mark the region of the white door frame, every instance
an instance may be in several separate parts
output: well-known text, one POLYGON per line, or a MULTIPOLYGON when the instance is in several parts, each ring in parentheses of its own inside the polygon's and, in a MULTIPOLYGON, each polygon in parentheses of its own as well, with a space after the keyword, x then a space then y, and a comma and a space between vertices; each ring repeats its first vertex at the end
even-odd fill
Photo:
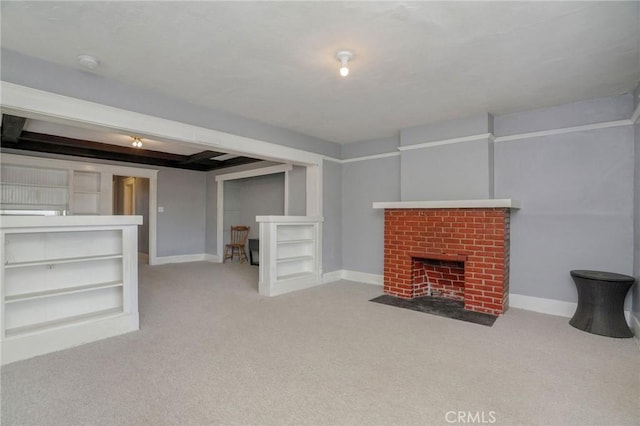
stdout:
POLYGON ((223 227, 224 217, 224 181, 260 176, 278 173, 285 173, 285 183, 284 210, 286 216, 288 213, 288 180, 287 178, 289 173, 294 167, 290 164, 283 165, 271 166, 239 172, 216 175, 215 180, 217 184, 216 242, 216 248, 217 256, 212 259, 218 262, 222 262, 222 257, 224 242, 224 231, 223 227))

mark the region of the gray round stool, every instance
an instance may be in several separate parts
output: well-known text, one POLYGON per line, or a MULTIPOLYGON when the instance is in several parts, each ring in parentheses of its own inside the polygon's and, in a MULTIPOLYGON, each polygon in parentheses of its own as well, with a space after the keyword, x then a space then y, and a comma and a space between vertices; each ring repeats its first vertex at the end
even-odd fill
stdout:
POLYGON ((578 290, 578 305, 575 313, 569 323, 579 329, 591 333, 610 337, 625 338, 633 337, 633 333, 629 328, 624 316, 624 302, 627 292, 635 282, 635 278, 625 275, 601 271, 581 270, 572 270, 570 273, 578 290))

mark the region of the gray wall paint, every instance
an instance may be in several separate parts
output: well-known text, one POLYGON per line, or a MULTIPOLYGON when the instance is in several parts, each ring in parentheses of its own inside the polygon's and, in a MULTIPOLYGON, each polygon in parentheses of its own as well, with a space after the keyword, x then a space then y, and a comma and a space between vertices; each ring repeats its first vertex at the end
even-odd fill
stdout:
POLYGON ((223 196, 223 244, 228 244, 230 241, 230 226, 240 225, 242 221, 240 217, 241 206, 240 208, 241 190, 242 184, 239 180, 224 181, 223 196))
POLYGON ((373 140, 344 144, 342 147, 342 158, 346 159, 396 152, 400 142, 398 136, 390 138, 385 138, 373 140))
MULTIPOLYGON (((511 293, 572 302, 577 302, 577 292, 568 272, 572 269, 583 268, 600 269, 629 274, 633 273, 635 255, 636 276, 640 268, 638 243, 634 252, 633 238, 639 239, 639 217, 635 214, 636 232, 630 232, 634 224, 634 189, 636 194, 635 210, 640 209, 637 182, 634 187, 634 166, 638 171, 638 142, 637 138, 634 162, 634 135, 632 126, 619 127, 494 143, 493 166, 495 198, 515 198, 523 201, 523 209, 513 212, 511 230, 511 293)), ((378 250, 382 250, 382 221, 366 216, 372 214, 371 201, 396 201, 391 187, 380 187, 393 181, 378 180, 395 157, 343 164, 343 268, 381 275, 383 262, 378 250)), ((595 100, 494 118, 496 136, 524 133, 530 131, 569 127, 596 121, 627 119, 631 116, 633 102, 629 94, 617 97, 595 100)), ((450 149, 437 150, 442 147, 475 150, 474 142, 465 142, 420 150, 405 151, 397 173, 405 179, 428 182, 434 167, 455 169, 459 157, 450 149), (416 162, 411 158, 404 154, 414 154, 416 162)), ((478 155, 490 161, 490 149, 468 157, 473 160, 478 155)), ((425 142, 425 137, 418 137, 413 128, 413 143, 425 142)), ((437 194, 441 199, 453 198, 449 192, 437 194)), ((450 131, 446 137, 465 136, 450 131)), ((636 306, 640 306, 636 289, 636 306)), ((640 132, 636 124, 636 135, 640 132)))
POLYGON ((496 183, 496 198, 516 198, 522 201, 524 207, 512 215, 511 240, 510 289, 511 293, 573 302, 577 302, 577 293, 568 272, 573 269, 594 269, 630 274, 632 269, 633 183, 633 150, 631 127, 623 127, 497 143, 495 147, 496 183))
POLYGON ((492 143, 489 139, 442 145, 406 151, 401 152, 401 201, 411 201, 466 199, 481 199, 492 198, 493 194, 492 143))
MULTIPOLYGON (((239 198, 239 216, 240 220, 239 224, 250 226, 249 238, 259 238, 259 228, 255 219, 257 215, 284 215, 284 173, 275 174, 242 179, 238 181, 240 185, 239 198)), ((227 181, 225 184, 225 195, 226 193, 227 181)))
POLYGON ((205 252, 208 254, 217 255, 217 183, 215 180, 216 173, 212 172, 206 172, 206 185, 205 192, 206 196, 205 215, 205 252))
POLYGON ((342 180, 342 256, 344 269, 383 275, 384 247, 384 210, 372 208, 372 203, 378 201, 400 201, 400 157, 389 157, 380 159, 347 163, 343 165, 342 180))
POLYGON ((634 275, 636 278, 636 283, 633 289, 633 311, 637 319, 640 320, 640 120, 634 125, 634 137, 635 141, 634 152, 635 162, 634 195, 635 202, 634 205, 634 275))
POLYGON ((341 146, 336 143, 323 140, 289 130, 272 126, 232 114, 208 109, 180 100, 171 98, 151 91, 105 78, 99 75, 65 67, 5 49, 1 49, 2 80, 21 85, 137 112, 243 136, 339 158, 341 154, 341 146))
POLYGON ((632 98, 631 94, 620 96, 594 99, 580 102, 572 103, 520 113, 496 116, 494 120, 495 136, 502 136, 577 126, 596 123, 629 119, 633 110, 632 98))
POLYGON ((400 145, 405 146, 429 142, 488 133, 493 132, 493 117, 489 114, 480 114, 475 116, 438 123, 434 123, 426 125, 403 129, 400 131, 400 145))
POLYGON ((330 161, 324 161, 322 173, 323 181, 323 215, 324 219, 323 228, 323 272, 325 273, 342 269, 342 213, 343 215, 341 190, 342 180, 342 165, 338 163, 330 161))
POLYGON ((302 216, 306 215, 306 167, 298 166, 294 166, 292 170, 289 173, 289 215, 293 215, 302 216))
POLYGON ((161 168, 158 177, 158 207, 164 207, 164 213, 157 213, 157 237, 158 243, 157 256, 169 256, 205 253, 205 220, 206 204, 205 200, 206 192, 206 173, 177 169, 161 168))
POLYGON ((143 216, 143 223, 138 228, 138 251, 144 253, 149 254, 149 190, 150 190, 148 178, 139 178, 135 178, 135 210, 137 215, 143 216))

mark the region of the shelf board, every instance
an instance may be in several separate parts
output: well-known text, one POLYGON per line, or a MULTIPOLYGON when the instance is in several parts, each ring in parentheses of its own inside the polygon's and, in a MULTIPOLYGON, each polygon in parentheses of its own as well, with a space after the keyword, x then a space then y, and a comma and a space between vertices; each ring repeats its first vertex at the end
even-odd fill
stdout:
POLYGON ((66 325, 89 320, 95 320, 110 317, 124 312, 122 307, 108 309, 59 319, 13 328, 5 330, 5 335, 9 337, 21 334, 38 331, 59 326, 66 325))
POLYGON ((99 260, 116 259, 124 257, 122 254, 111 254, 109 255, 88 256, 67 258, 51 259, 32 261, 9 263, 8 261, 5 265, 6 269, 13 268, 34 266, 73 263, 99 260))
POLYGON ((73 193, 76 194, 81 194, 96 195, 100 195, 101 193, 101 191, 97 191, 79 190, 74 190, 73 193))
POLYGON ((305 239, 285 240, 281 240, 277 242, 277 245, 298 244, 303 243, 312 243, 315 241, 314 240, 310 238, 309 239, 305 239))
POLYGON ((14 183, 8 182, 1 182, 0 184, 4 186, 19 186, 23 187, 44 188, 52 188, 63 189, 67 189, 70 187, 67 185, 61 186, 61 185, 35 184, 14 183))
POLYGON ((278 281, 292 279, 306 277, 312 275, 313 275, 313 271, 304 271, 306 272, 301 272, 283 275, 278 275, 276 280, 278 281))
POLYGON ((315 258, 314 257, 310 255, 307 255, 303 256, 299 256, 289 257, 278 259, 277 258, 277 263, 290 262, 297 261, 312 260, 315 258))
POLYGON ((31 300, 77 293, 97 290, 116 287, 122 287, 123 285, 122 281, 114 281, 112 282, 98 283, 94 284, 79 286, 62 288, 44 291, 7 296, 5 298, 5 304, 13 303, 31 300))

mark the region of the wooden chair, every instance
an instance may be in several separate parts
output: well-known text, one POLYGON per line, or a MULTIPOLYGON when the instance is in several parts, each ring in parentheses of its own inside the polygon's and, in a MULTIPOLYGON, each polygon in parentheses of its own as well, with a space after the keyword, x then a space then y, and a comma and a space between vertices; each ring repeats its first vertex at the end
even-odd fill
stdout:
POLYGON ((230 243, 225 245, 223 264, 228 259, 233 260, 236 252, 241 263, 242 263, 248 260, 245 250, 245 247, 247 240, 250 227, 246 226, 231 226, 230 239, 230 243))

